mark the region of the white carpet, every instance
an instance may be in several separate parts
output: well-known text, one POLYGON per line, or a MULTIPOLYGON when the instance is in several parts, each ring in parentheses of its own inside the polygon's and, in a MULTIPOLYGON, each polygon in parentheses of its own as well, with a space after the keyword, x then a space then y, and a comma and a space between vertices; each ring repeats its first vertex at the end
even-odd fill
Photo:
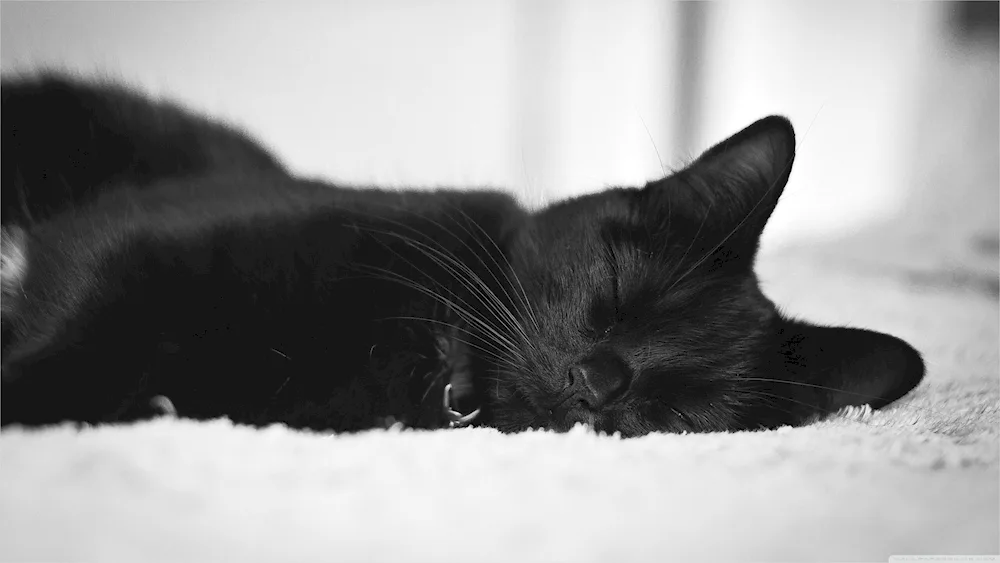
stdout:
POLYGON ((259 431, 221 421, 201 423, 163 419, 133 426, 75 430, 64 426, 43 431, 5 430, 0 437, 0 556, 3 560, 90 561, 635 561, 692 560, 885 560, 892 554, 996 554, 1000 549, 1000 443, 998 439, 998 310, 996 296, 954 284, 944 289, 910 284, 833 254, 791 252, 765 260, 760 268, 766 289, 789 311, 810 319, 867 326, 904 336, 925 353, 930 373, 922 386, 899 406, 877 413, 862 408, 809 427, 752 433, 707 435, 655 435, 629 440, 593 435, 582 428, 565 435, 542 432, 508 435, 481 429, 429 432, 388 430, 339 437, 295 432, 279 426, 259 431))

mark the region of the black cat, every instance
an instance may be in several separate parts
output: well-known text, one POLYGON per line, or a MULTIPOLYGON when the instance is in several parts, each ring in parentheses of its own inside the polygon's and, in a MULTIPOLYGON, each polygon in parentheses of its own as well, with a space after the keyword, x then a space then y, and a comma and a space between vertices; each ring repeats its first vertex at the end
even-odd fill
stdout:
POLYGON ((629 437, 655 431, 725 431, 801 424, 849 405, 885 406, 917 386, 925 371, 919 353, 898 338, 866 330, 816 326, 782 317, 760 290, 753 269, 759 236, 788 179, 794 153, 794 130, 784 117, 766 117, 709 150, 684 170, 640 188, 614 188, 528 212, 503 193, 476 191, 397 191, 348 188, 294 178, 246 136, 123 88, 51 77, 3 82, 3 304, 2 423, 125 421, 152 415, 151 405, 168 398, 180 415, 197 418, 227 416, 237 422, 338 430, 366 429, 390 418, 421 428, 471 423, 512 431, 534 428, 568 429, 577 421, 629 437))

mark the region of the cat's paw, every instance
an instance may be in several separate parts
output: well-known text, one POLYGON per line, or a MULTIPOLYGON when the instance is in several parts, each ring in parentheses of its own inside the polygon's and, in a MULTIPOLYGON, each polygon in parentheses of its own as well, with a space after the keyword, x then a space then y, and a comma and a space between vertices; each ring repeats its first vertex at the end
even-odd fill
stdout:
POLYGON ((75 273, 84 269, 73 263, 74 257, 60 246, 62 231, 55 229, 32 231, 16 226, 3 225, 0 231, 0 326, 2 330, 2 347, 0 351, 0 377, 5 383, 22 376, 27 361, 46 356, 46 350, 54 347, 58 339, 66 335, 65 329, 67 322, 80 308, 77 304, 86 284, 78 283, 82 278, 75 273))
POLYGON ((4 314, 8 313, 13 304, 13 299, 26 275, 28 266, 26 239, 26 234, 24 230, 15 226, 11 227, 3 226, 0 230, 0 310, 4 314))

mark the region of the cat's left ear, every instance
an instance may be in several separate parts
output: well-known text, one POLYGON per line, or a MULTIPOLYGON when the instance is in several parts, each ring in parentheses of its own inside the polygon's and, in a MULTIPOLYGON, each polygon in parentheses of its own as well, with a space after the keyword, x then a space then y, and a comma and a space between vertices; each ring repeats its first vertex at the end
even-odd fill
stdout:
POLYGON ((824 327, 796 321, 784 320, 777 334, 780 365, 766 367, 773 373, 783 373, 789 382, 772 389, 776 394, 790 398, 795 405, 812 407, 810 414, 829 414, 848 406, 869 405, 874 408, 880 408, 902 397, 919 384, 925 374, 925 366, 920 354, 905 341, 890 335, 869 330, 843 327, 824 327))
POLYGON ((648 184, 642 192, 646 211, 653 214, 652 221, 665 225, 673 223, 673 219, 682 218, 700 233, 699 238, 712 245, 726 243, 750 259, 755 252, 758 239, 788 180, 795 154, 795 135, 791 124, 785 117, 769 116, 760 120, 706 151, 686 168, 664 179, 648 184))

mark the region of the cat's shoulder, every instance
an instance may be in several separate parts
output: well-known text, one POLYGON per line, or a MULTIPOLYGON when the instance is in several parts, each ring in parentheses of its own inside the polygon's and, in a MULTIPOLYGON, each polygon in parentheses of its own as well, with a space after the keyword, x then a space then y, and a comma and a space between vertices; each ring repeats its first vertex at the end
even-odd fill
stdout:
POLYGON ((79 78, 64 73, 40 72, 29 74, 5 74, 0 77, 0 98, 2 102, 2 167, 3 223, 23 225, 38 221, 69 207, 91 200, 97 194, 119 186, 144 186, 164 179, 189 177, 226 170, 238 170, 279 175, 287 171, 270 151, 250 137, 243 129, 185 108, 117 80, 95 78, 79 78))

